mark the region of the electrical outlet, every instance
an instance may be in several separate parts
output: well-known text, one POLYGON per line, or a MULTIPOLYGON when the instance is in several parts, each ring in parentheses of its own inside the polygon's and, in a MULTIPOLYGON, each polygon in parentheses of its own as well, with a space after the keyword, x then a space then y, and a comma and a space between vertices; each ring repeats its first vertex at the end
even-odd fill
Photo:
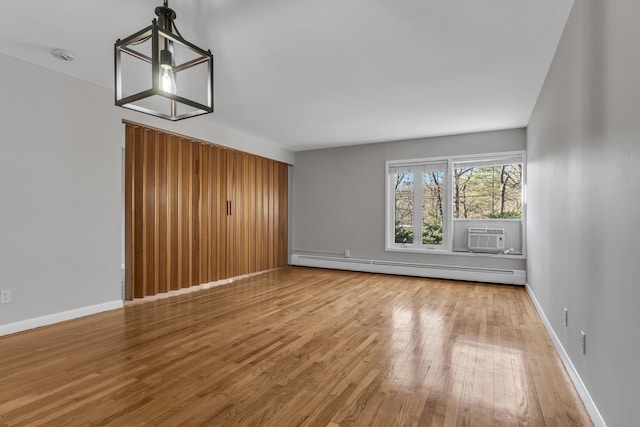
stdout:
POLYGON ((584 331, 580 331, 581 336, 580 339, 580 345, 582 353, 586 355, 586 335, 584 331))
POLYGON ((567 327, 568 325, 568 308, 566 307, 564 307, 564 326, 567 327))
POLYGON ((0 290, 0 304, 6 304, 11 303, 11 290, 0 290))
POLYGON ((349 249, 345 249, 344 254, 345 257, 348 258, 350 257, 350 251, 349 249))

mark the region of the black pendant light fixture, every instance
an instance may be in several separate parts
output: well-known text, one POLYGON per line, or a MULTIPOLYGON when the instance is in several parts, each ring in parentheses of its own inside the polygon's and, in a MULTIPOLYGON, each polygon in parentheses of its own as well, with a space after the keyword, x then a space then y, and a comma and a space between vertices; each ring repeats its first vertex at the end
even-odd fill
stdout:
POLYGON ((115 44, 115 105, 175 121, 213 112, 213 57, 210 50, 201 49, 183 38, 174 23, 177 14, 168 5, 168 0, 164 0, 164 4, 154 9, 158 19, 153 19, 151 25, 122 40, 118 39, 115 44))

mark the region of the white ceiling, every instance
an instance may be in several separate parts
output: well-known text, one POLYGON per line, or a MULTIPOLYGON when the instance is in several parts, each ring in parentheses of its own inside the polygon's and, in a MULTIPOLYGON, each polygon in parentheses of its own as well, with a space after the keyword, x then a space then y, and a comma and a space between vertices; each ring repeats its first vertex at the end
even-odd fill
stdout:
MULTIPOLYGON (((169 4, 178 14, 176 25, 186 39, 213 51, 215 62, 215 112, 207 118, 224 125, 267 138, 284 147, 295 150, 510 128, 526 126, 547 72, 574 0, 170 0, 169 4)), ((113 84, 113 43, 150 24, 160 0, 7 0, 0 35, 0 52, 111 88, 113 84), (49 55, 53 48, 63 48, 72 52, 77 60, 66 64, 49 55)))

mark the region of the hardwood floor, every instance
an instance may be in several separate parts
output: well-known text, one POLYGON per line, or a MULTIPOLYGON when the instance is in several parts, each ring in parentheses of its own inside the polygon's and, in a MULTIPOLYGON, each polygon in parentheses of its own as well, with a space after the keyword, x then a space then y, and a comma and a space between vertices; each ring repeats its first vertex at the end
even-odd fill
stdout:
POLYGON ((524 288, 516 287, 288 267, 227 285, 116 310, 0 339, 0 426, 30 425, 116 425, 345 426, 351 425, 402 426, 587 426, 592 424, 564 370, 524 288))

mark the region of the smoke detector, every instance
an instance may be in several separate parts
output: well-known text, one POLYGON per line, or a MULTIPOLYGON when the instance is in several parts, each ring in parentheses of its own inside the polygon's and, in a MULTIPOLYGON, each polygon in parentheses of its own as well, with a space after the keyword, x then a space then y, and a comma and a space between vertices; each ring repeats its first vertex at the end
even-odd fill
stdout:
POLYGON ((51 51, 51 53, 54 57, 62 61, 69 62, 73 61, 75 58, 73 54, 63 49, 55 49, 51 51))

